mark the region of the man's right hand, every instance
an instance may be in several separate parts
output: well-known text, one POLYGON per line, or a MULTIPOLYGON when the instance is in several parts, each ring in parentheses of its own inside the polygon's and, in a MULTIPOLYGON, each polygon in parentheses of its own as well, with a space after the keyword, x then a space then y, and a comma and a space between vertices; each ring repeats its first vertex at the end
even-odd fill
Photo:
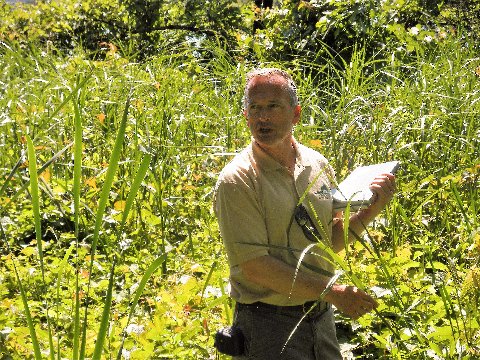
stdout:
POLYGON ((340 285, 335 284, 325 297, 325 301, 329 302, 335 306, 340 311, 351 318, 356 319, 370 312, 378 306, 378 302, 371 296, 364 291, 354 286, 340 285))

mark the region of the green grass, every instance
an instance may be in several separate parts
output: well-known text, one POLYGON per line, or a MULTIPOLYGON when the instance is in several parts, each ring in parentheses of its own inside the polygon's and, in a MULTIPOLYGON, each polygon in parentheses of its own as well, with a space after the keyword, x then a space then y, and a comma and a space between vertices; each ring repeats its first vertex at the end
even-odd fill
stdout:
MULTIPOLYGON (((0 43, 0 99, 0 214, 2 230, 0 272, 0 353, 7 358, 121 358, 122 354, 133 359, 157 358, 206 359, 214 357, 212 333, 231 320, 231 303, 226 294, 226 262, 211 206, 213 190, 218 173, 234 152, 246 145, 250 139, 241 112, 243 80, 250 64, 237 62, 212 45, 215 61, 196 58, 182 47, 139 64, 117 56, 102 62, 90 61, 80 50, 66 58, 31 47, 0 43)), ((394 159, 403 162, 398 176, 399 192, 390 207, 361 240, 336 261, 344 273, 339 281, 354 282, 368 289, 377 285, 381 304, 377 312, 359 319, 353 332, 347 319, 339 318, 357 358, 396 359, 473 359, 479 356, 479 254, 480 250, 479 199, 480 78, 474 72, 480 61, 475 52, 453 39, 425 52, 425 56, 368 60, 359 50, 349 64, 331 55, 320 70, 307 63, 279 64, 290 69, 298 82, 303 108, 302 122, 295 130, 295 136, 305 144, 318 148, 332 163, 340 179, 356 165, 394 159)))

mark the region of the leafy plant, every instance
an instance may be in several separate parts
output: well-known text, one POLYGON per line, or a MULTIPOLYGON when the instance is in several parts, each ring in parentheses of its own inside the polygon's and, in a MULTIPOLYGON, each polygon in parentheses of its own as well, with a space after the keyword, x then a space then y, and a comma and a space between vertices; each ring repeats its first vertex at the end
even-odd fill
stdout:
POLYGON ((356 165, 396 158, 403 164, 398 175, 399 191, 393 203, 362 239, 336 259, 344 278, 376 293, 381 303, 378 312, 353 323, 338 316, 338 332, 346 355, 358 358, 450 359, 478 357, 479 322, 477 281, 479 252, 478 193, 480 147, 478 54, 460 38, 449 36, 438 42, 411 41, 415 51, 387 50, 373 59, 359 43, 347 60, 328 47, 318 49, 313 58, 271 62, 259 44, 255 54, 233 56, 221 42, 204 40, 194 53, 188 42, 169 47, 141 63, 131 63, 116 46, 105 45, 105 58, 95 60, 79 46, 66 57, 48 45, 3 39, 1 45, 0 94, 0 217, 1 221, 0 302, 0 352, 14 359, 39 357, 170 358, 194 359, 214 357, 212 331, 231 321, 233 304, 226 288, 228 270, 211 205, 217 173, 250 138, 240 111, 244 75, 255 64, 287 67, 297 81, 302 107, 302 120, 295 130, 296 139, 322 152, 335 168, 339 180, 356 165))

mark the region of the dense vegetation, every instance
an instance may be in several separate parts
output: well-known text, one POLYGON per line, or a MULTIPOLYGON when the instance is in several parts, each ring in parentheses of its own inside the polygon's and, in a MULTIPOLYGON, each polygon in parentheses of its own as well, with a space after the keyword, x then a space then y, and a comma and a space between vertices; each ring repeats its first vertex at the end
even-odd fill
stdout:
POLYGON ((344 273, 340 281, 352 283, 376 294, 381 304, 377 312, 353 322, 339 315, 337 326, 346 358, 368 359, 478 359, 480 355, 480 199, 480 59, 475 39, 478 24, 478 2, 452 1, 284 1, 272 9, 255 8, 253 2, 221 1, 78 1, 40 2, 34 6, 0 6, 0 359, 52 358, 215 359, 212 334, 232 319, 232 304, 227 295, 227 270, 221 241, 210 205, 217 174, 231 156, 249 141, 240 106, 245 74, 253 65, 277 65, 289 70, 298 83, 304 115, 294 134, 300 141, 321 151, 332 163, 340 180, 356 165, 394 159, 400 160, 399 191, 394 201, 364 237, 335 260, 344 273))

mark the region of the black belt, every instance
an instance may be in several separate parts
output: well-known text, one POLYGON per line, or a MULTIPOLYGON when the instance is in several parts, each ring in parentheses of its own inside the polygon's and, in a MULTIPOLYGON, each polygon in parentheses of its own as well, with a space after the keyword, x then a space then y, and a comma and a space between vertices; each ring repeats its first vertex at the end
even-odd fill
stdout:
POLYGON ((249 304, 237 303, 237 310, 248 309, 258 311, 275 312, 273 313, 298 316, 302 317, 302 316, 306 315, 306 318, 313 320, 328 311, 331 307, 330 303, 322 301, 317 302, 311 301, 300 305, 288 306, 279 306, 265 303, 261 302, 257 302, 249 304))

